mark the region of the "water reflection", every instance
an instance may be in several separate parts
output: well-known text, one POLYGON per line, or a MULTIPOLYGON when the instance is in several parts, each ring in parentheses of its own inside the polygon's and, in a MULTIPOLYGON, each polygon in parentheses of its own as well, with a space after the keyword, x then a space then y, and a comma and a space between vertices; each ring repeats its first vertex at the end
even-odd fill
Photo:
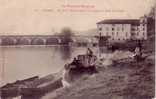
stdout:
POLYGON ((61 46, 60 47, 60 52, 63 60, 67 60, 71 58, 71 53, 72 55, 71 51, 72 53, 72 48, 68 45, 65 46, 65 45, 61 46))

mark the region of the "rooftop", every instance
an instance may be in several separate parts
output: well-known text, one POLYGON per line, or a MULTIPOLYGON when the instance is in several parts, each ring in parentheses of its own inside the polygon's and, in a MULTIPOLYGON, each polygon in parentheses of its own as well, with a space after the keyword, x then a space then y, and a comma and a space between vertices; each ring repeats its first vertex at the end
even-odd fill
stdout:
POLYGON ((137 24, 135 25, 139 24, 140 20, 138 19, 107 19, 109 20, 104 20, 97 23, 98 24, 137 24))

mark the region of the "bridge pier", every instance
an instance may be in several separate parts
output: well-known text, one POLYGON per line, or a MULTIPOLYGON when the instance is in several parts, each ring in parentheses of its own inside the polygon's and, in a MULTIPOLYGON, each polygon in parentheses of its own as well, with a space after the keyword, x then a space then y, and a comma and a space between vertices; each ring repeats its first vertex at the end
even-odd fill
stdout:
POLYGON ((63 41, 59 38, 57 38, 59 44, 63 43, 61 42, 63 41))
POLYGON ((43 44, 46 45, 46 39, 41 39, 43 40, 43 44))
POLYGON ((18 44, 17 43, 17 39, 15 37, 13 40, 14 45, 18 44))

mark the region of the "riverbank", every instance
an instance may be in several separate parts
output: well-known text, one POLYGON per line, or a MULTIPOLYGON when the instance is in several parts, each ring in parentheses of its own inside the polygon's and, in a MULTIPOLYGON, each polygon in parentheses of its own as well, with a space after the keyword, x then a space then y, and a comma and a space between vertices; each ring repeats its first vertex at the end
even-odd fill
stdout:
POLYGON ((54 91, 55 92, 47 93, 44 97, 43 95, 42 99, 104 99, 102 98, 111 99, 150 99, 154 97, 154 90, 155 82, 154 78, 155 78, 154 72, 155 74, 154 59, 154 55, 150 54, 145 60, 146 61, 136 62, 137 61, 129 62, 122 62, 110 65, 108 68, 103 67, 99 67, 98 69, 99 73, 93 75, 88 77, 84 78, 81 79, 71 86, 67 88, 60 88, 54 91))

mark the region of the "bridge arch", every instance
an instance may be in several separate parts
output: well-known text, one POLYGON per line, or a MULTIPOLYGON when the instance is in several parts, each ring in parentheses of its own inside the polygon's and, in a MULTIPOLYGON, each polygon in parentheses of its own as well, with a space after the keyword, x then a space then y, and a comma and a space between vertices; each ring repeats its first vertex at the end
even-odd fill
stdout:
POLYGON ((30 45, 31 43, 31 39, 29 38, 21 38, 19 39, 18 40, 17 45, 30 45))
POLYGON ((2 38, 1 41, 1 45, 16 45, 17 41, 17 39, 16 38, 6 37, 4 38, 2 38))
POLYGON ((59 42, 58 38, 49 37, 51 38, 47 38, 46 41, 46 45, 54 45, 59 44, 59 42))
POLYGON ((34 45, 45 45, 46 43, 46 39, 40 38, 35 38, 31 40, 31 44, 34 45))

